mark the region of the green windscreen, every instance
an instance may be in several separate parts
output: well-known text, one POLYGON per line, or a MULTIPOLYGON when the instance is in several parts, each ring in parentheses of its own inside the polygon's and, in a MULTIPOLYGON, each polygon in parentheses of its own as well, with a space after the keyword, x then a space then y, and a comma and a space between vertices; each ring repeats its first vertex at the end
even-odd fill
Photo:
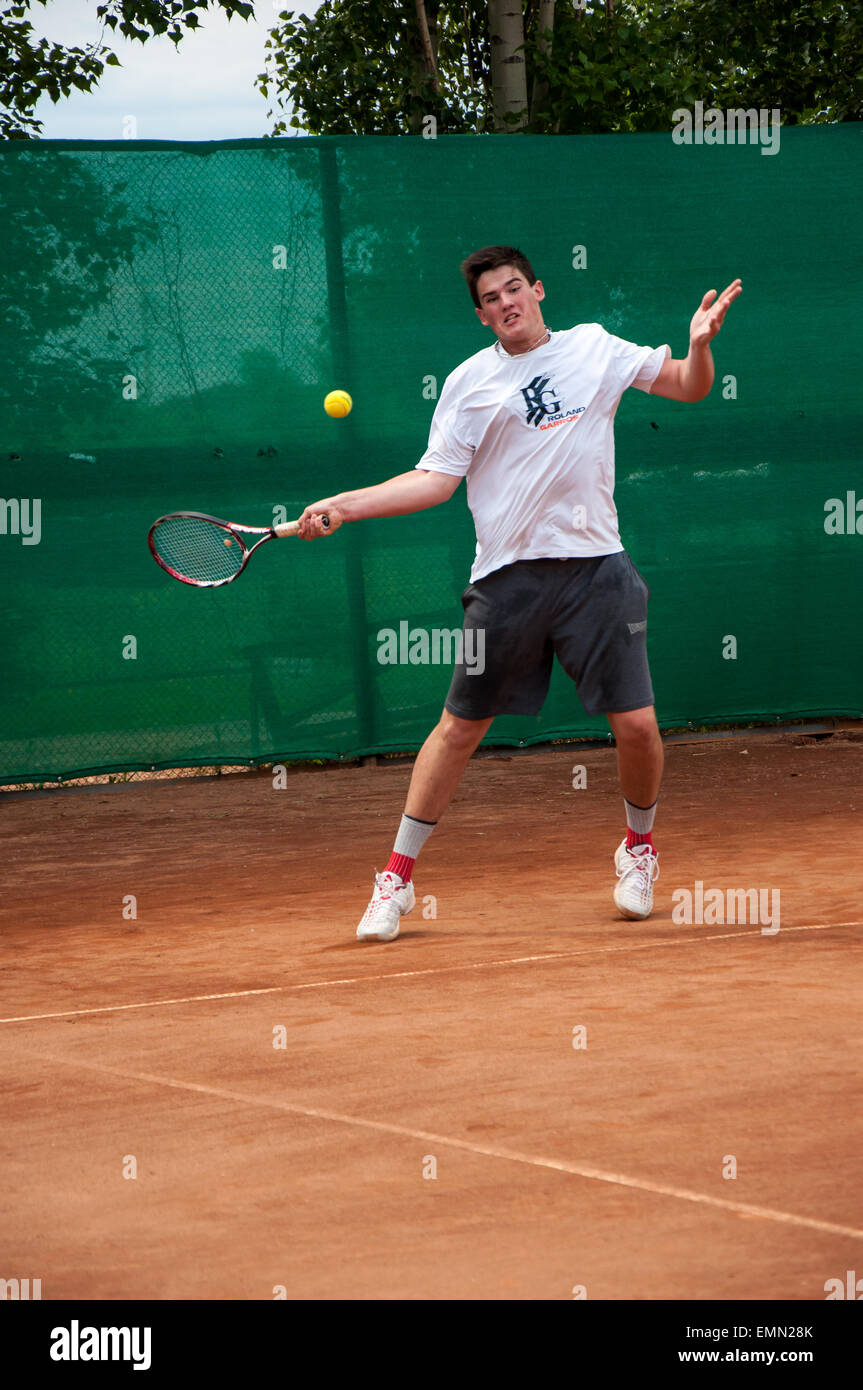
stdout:
MULTIPOLYGON (((296 517, 307 503, 411 469, 424 451, 436 398, 449 371, 488 342, 458 270, 464 255, 487 243, 514 243, 529 256, 546 289, 545 320, 555 330, 594 321, 621 337, 686 355, 689 321, 704 292, 741 276, 745 287, 714 346, 718 379, 708 400, 687 406, 629 390, 616 414, 617 500, 623 542, 651 587, 648 649, 662 726, 863 714, 863 653, 859 615, 863 573, 861 125, 783 129, 780 147, 679 145, 668 135, 585 137, 310 138, 189 144, 133 142, 9 142, 0 151, 2 238, 0 417, 2 606, 0 610, 0 782, 100 771, 310 757, 332 759, 418 747, 439 715, 452 674, 446 648, 412 638, 458 627, 475 543, 463 485, 447 504, 416 515, 358 523, 319 541, 272 540, 232 585, 201 591, 176 583, 152 561, 146 535, 156 516, 188 508, 256 526, 296 517), (335 387, 350 391, 355 407, 345 420, 325 415, 322 398, 335 387), (386 662, 385 631, 401 635, 402 661, 386 662)), ((585 716, 572 683, 557 669, 541 716, 497 719, 487 741, 524 743, 605 732, 604 720, 585 716)))

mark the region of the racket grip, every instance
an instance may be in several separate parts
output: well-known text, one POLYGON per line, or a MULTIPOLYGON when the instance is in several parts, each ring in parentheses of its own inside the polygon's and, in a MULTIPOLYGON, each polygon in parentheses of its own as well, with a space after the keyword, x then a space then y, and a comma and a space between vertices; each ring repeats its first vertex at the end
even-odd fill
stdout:
MULTIPOLYGON (((273 527, 274 534, 279 538, 285 538, 298 535, 299 529, 299 520, 283 523, 273 527)), ((330 530, 330 520, 328 514, 320 514, 321 520, 324 531, 330 530)))

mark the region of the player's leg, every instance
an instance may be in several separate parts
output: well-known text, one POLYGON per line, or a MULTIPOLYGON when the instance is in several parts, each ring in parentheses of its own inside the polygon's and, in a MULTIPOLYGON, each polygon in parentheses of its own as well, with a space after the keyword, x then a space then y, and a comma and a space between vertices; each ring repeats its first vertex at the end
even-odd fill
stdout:
POLYGON ((622 915, 635 919, 644 919, 650 914, 653 901, 653 884, 660 871, 652 834, 663 768, 664 752, 653 705, 621 713, 610 713, 606 716, 615 736, 619 779, 625 805, 627 834, 615 853, 615 866, 618 878, 613 899, 622 915))
MULTIPOLYGON (((644 811, 641 824, 655 809, 661 782, 664 760, 664 751, 653 705, 621 713, 607 713, 606 716, 615 738, 619 781, 625 801, 634 808, 644 811)), ((652 829, 652 822, 642 833, 640 825, 634 825, 628 820, 628 825, 633 831, 632 843, 648 837, 652 829)))
POLYGON ((400 917, 411 910, 416 902, 412 876, 415 859, 452 799, 467 763, 493 721, 493 717, 475 720, 461 718, 444 709, 440 720, 425 741, 415 761, 405 806, 390 859, 383 873, 377 875, 374 893, 357 930, 360 939, 393 940, 398 933, 400 917))
POLYGON ((653 882, 659 870, 651 835, 662 770, 663 751, 653 707, 654 699, 646 648, 648 586, 626 553, 620 552, 597 558, 569 562, 557 601, 553 631, 554 648, 565 670, 575 680, 584 708, 590 714, 606 714, 618 744, 618 763, 627 816, 628 835, 614 854, 618 879, 614 895, 619 911, 629 917, 646 918, 652 908, 653 882))
POLYGON ((375 893, 356 933, 360 938, 390 940, 399 934, 399 917, 414 905, 412 874, 414 860, 452 798, 467 763, 498 713, 537 714, 545 700, 554 656, 547 636, 548 570, 556 561, 507 565, 467 587, 462 599, 465 613, 463 639, 442 717, 417 756, 405 808, 387 870, 376 878, 375 893))
POLYGON ((445 708, 438 723, 426 739, 415 761, 402 819, 390 859, 384 872, 398 874, 404 883, 410 881, 417 855, 454 796, 466 765, 493 721, 493 716, 482 720, 465 719, 454 715, 445 708))
POLYGON ((415 761, 405 807, 405 814, 424 821, 436 822, 440 818, 452 799, 467 763, 492 724, 494 716, 483 719, 467 719, 459 717, 444 709, 439 722, 427 738, 415 761))

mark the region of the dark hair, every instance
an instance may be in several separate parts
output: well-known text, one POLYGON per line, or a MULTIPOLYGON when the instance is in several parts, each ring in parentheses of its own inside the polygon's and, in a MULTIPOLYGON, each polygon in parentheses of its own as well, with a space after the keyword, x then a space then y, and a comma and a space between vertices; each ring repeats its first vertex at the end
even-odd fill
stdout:
POLYGON ((502 266, 511 265, 524 275, 529 285, 536 284, 537 278, 527 257, 519 250, 510 246, 489 246, 474 252, 465 259, 461 266, 461 271, 467 282, 473 302, 477 308, 481 307, 477 291, 477 282, 481 275, 502 266))

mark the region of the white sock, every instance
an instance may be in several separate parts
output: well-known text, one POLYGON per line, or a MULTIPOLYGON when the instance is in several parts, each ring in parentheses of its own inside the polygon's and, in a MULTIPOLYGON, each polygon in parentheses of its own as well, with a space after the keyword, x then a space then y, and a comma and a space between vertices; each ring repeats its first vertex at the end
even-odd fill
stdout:
POLYGON ((415 860, 437 823, 425 821, 403 814, 393 849, 393 854, 403 855, 415 860))
POLYGON ((645 808, 639 807, 629 802, 624 797, 627 827, 637 834, 648 834, 652 832, 657 806, 656 800, 650 807, 645 808))

